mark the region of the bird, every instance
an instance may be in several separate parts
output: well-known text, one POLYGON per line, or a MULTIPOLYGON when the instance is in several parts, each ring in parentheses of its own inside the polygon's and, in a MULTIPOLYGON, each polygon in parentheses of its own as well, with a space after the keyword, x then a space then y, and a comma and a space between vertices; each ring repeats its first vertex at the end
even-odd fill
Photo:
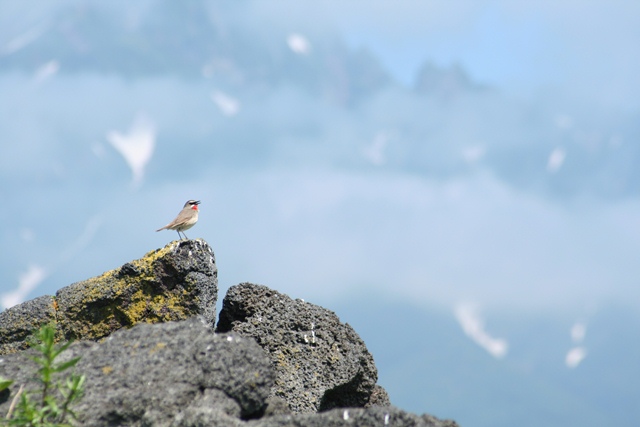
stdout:
POLYGON ((157 230, 157 232, 166 229, 175 230, 178 232, 180 239, 182 239, 181 232, 188 241, 188 238, 184 232, 194 226, 198 220, 198 206, 201 201, 192 200, 188 200, 184 205, 183 209, 179 213, 175 219, 165 226, 157 230))

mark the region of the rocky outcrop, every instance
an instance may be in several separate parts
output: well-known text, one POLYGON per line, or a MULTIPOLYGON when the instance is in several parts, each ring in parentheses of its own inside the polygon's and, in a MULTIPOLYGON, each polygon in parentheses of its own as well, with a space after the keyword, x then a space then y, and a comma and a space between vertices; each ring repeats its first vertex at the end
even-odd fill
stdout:
POLYGON ((216 316, 217 286, 217 270, 213 251, 204 240, 173 241, 163 248, 148 253, 143 257, 96 277, 61 288, 54 297, 43 296, 11 308, 0 314, 0 354, 6 354, 28 348, 26 340, 32 331, 49 322, 55 324, 60 339, 95 340, 105 337, 122 328, 142 323, 155 323, 182 320, 200 314, 213 326, 216 316))
MULTIPOLYGON (((233 332, 254 338, 269 356, 277 378, 270 395, 284 400, 293 412, 317 412, 339 407, 363 407, 369 404, 377 382, 377 371, 372 357, 362 340, 348 324, 342 324, 334 312, 301 300, 294 300, 265 286, 243 283, 229 289, 223 301, 217 332, 233 332)), ((374 403, 389 405, 385 394, 374 403)))
MULTIPOLYGON (((269 407, 275 402, 269 397, 275 382, 275 374, 269 357, 253 339, 234 333, 214 333, 200 316, 185 321, 139 325, 129 329, 122 329, 101 342, 82 341, 74 343, 64 354, 65 358, 82 357, 76 367, 76 373, 86 375, 85 394, 74 409, 78 416, 77 424, 88 427, 149 426, 194 427, 199 426, 242 427, 363 426, 381 425, 423 427, 456 427, 453 421, 442 421, 428 415, 418 416, 390 406, 371 406, 367 408, 341 408, 319 413, 293 413, 285 408, 285 414, 269 414, 269 407)), ((0 360, 0 376, 14 379, 16 384, 27 384, 27 389, 35 387, 32 381, 36 366, 30 357, 35 354, 33 350, 3 356, 0 360)), ((0 414, 6 414, 15 390, 9 395, 0 396, 0 414)))
MULTIPOLYGON (((196 420, 207 425, 236 425, 244 418, 255 417, 261 414, 274 379, 268 358, 254 340, 234 334, 216 334, 199 318, 195 317, 185 321, 152 325, 143 324, 116 332, 100 343, 86 341, 75 343, 68 349, 66 357, 81 357, 75 371, 86 376, 85 395, 75 407, 81 425, 92 426, 150 425, 154 426, 183 425, 197 425, 196 420)), ((4 356, 0 364, 2 376, 15 379, 17 384, 33 384, 28 380, 34 375, 35 363, 28 357, 34 353, 30 351, 4 356)), ((1 413, 6 413, 8 406, 6 402, 0 406, 1 413)))
POLYGON ((230 288, 224 300, 217 331, 214 332, 217 277, 213 252, 203 240, 176 242, 101 276, 61 289, 54 300, 48 296, 35 299, 0 314, 0 329, 4 355, 0 359, 0 376, 15 380, 12 386, 0 394, 0 416, 6 413, 20 386, 25 385, 27 390, 35 388, 36 366, 32 359, 35 350, 17 351, 25 346, 20 339, 44 322, 55 320, 61 336, 79 338, 61 357, 81 357, 74 371, 86 377, 84 397, 74 406, 78 425, 99 427, 124 426, 160 426, 183 427, 211 426, 252 427, 336 426, 456 427, 457 423, 408 413, 392 406, 384 389, 376 384, 377 372, 373 359, 362 340, 348 324, 343 324, 333 312, 301 300, 295 300, 264 286, 245 283, 230 288))

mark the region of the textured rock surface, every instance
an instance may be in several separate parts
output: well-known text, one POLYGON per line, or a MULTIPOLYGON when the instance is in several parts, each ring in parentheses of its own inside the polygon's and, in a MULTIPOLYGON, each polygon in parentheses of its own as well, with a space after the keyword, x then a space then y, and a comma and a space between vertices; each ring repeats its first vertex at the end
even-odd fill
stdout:
POLYGON ((105 337, 118 329, 142 323, 153 323, 183 320, 195 315, 202 315, 209 324, 215 324, 217 292, 217 271, 213 251, 203 239, 175 241, 160 249, 148 253, 143 257, 96 277, 64 287, 57 292, 56 297, 45 296, 24 303, 0 313, 0 354, 6 354, 27 348, 25 337, 44 323, 54 320, 60 338, 81 340, 86 339, 94 340, 105 337))
MULTIPOLYGON (((268 354, 276 374, 276 380, 272 390, 272 396, 283 399, 293 412, 317 412, 339 407, 363 407, 369 404, 373 393, 376 388, 377 372, 373 359, 362 340, 348 324, 342 324, 335 313, 318 306, 299 300, 295 300, 264 286, 245 283, 230 288, 224 299, 217 331, 222 332, 232 331, 245 336, 253 337, 268 354)), ((390 404, 385 398, 386 394, 377 390, 375 404, 390 404)))
POLYGON ((337 409, 317 414, 306 414, 280 415, 247 422, 247 427, 370 427, 374 426, 407 427, 458 427, 458 424, 450 420, 440 420, 429 415, 418 416, 394 407, 384 407, 374 406, 369 408, 349 408, 337 409))
MULTIPOLYGON (((86 375, 85 395, 75 407, 80 423, 85 426, 170 426, 193 426, 197 425, 216 426, 244 425, 240 419, 260 415, 263 410, 274 379, 268 358, 254 340, 233 334, 216 334, 197 317, 184 321, 153 325, 145 324, 116 332, 101 343, 80 342, 71 346, 64 357, 81 356, 75 372, 86 375)), ((25 352, 1 357, 0 375, 17 381, 11 388, 12 394, 35 373, 35 366, 25 352)), ((13 395, 0 396, 0 413, 5 414, 13 395)))
POLYGON ((376 384, 373 390, 368 403, 365 407, 374 406, 390 406, 390 399, 388 394, 386 390, 381 386, 376 384))
POLYGON ((0 354, 7 354, 26 349, 28 346, 26 341, 32 335, 33 331, 38 329, 41 325, 52 321, 55 317, 55 311, 53 303, 53 297, 49 296, 42 296, 7 309, 0 313, 0 354))
POLYGON ((81 426, 262 427, 335 426, 456 427, 456 422, 439 420, 428 415, 418 416, 390 406, 387 392, 377 384, 377 370, 365 344, 348 324, 343 324, 334 313, 321 307, 288 297, 264 286, 245 283, 230 288, 224 302, 217 333, 213 332, 217 294, 217 271, 213 254, 207 243, 201 240, 174 242, 106 274, 61 289, 55 297, 40 297, 0 313, 0 355, 0 376, 16 381, 0 394, 0 414, 5 414, 18 389, 24 384, 27 390, 34 388, 37 367, 31 359, 34 350, 20 351, 26 346, 25 341, 42 323, 53 322, 60 337, 80 339, 61 355, 62 360, 80 356, 75 372, 86 375, 85 395, 74 407, 81 426))

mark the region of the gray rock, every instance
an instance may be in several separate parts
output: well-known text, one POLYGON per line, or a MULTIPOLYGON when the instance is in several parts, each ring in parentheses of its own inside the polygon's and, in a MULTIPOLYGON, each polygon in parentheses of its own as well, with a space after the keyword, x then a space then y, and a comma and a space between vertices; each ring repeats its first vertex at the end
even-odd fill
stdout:
POLYGON ((230 401, 223 391, 212 389, 206 389, 202 394, 194 399, 185 409, 178 413, 172 422, 170 427, 246 427, 245 423, 233 414, 239 413, 239 407, 235 401, 230 401))
POLYGON ((153 323, 183 320, 195 315, 202 315, 211 326, 215 323, 217 294, 217 271, 213 251, 203 239, 175 241, 160 249, 150 252, 143 257, 96 277, 61 288, 54 297, 45 296, 23 303, 0 314, 0 354, 6 354, 28 348, 25 338, 42 324, 54 321, 59 339, 96 340, 107 336, 118 329, 142 323, 153 323))
POLYGON ((55 319, 55 313, 53 297, 49 296, 42 296, 10 308, 0 313, 0 355, 3 354, 13 353, 28 348, 28 338, 32 335, 33 331, 38 329, 42 325, 50 322, 55 319))
POLYGON ((374 406, 369 408, 342 408, 316 414, 303 414, 277 415, 247 422, 245 427, 370 427, 374 426, 405 427, 459 427, 456 422, 449 420, 440 420, 429 415, 418 416, 391 406, 387 407, 374 406))
MULTIPOLYGON (((232 331, 255 339, 268 354, 276 374, 276 379, 271 396, 283 399, 292 411, 305 413, 323 411, 338 407, 363 407, 369 403, 377 381, 377 371, 372 357, 362 340, 348 324, 342 324, 335 313, 318 306, 299 300, 295 300, 264 286, 244 283, 230 288, 224 299, 217 331, 222 332, 232 331)), ((384 397, 377 402, 384 403, 384 397)))
MULTIPOLYGON (((216 334, 197 317, 185 321, 153 325, 145 324, 116 332, 100 343, 78 342, 70 347, 65 357, 82 356, 75 369, 77 373, 86 375, 85 395, 74 407, 82 426, 240 426, 241 419, 262 415, 274 378, 268 358, 254 340, 233 334, 216 334)), ((35 367, 28 357, 30 351, 3 356, 0 362, 0 376, 17 380, 11 388, 11 394, 0 399, 0 413, 4 414, 20 384, 26 383, 35 373, 35 367)))
POLYGON ((78 413, 78 426, 248 427, 333 426, 457 427, 454 421, 443 421, 428 415, 418 416, 390 406, 387 392, 377 384, 377 370, 365 344, 349 325, 341 323, 335 313, 318 306, 290 298, 264 286, 245 283, 232 287, 225 297, 216 335, 214 333, 217 293, 217 271, 213 253, 207 243, 201 240, 175 242, 100 276, 61 289, 55 297, 43 296, 0 313, 0 355, 0 377, 16 380, 10 388, 0 393, 0 414, 5 414, 20 385, 25 385, 27 391, 34 389, 37 366, 31 359, 35 350, 23 350, 30 333, 44 323, 55 323, 59 339, 81 339, 60 355, 61 360, 82 357, 74 370, 86 376, 85 394, 73 409, 78 413))
POLYGON ((289 407, 288 403, 283 399, 279 397, 274 396, 270 396, 267 400, 267 406, 264 414, 265 416, 280 415, 293 414, 289 407))
POLYGON ((364 407, 379 406, 389 406, 391 405, 389 396, 386 390, 380 385, 376 385, 373 390, 369 401, 364 407))

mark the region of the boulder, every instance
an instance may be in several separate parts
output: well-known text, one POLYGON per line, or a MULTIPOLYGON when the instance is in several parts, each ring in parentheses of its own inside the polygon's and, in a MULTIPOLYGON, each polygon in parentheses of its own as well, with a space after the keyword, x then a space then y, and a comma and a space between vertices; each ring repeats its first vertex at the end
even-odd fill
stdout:
POLYGON ((54 306, 54 300, 52 296, 45 295, 25 302, 0 312, 0 355, 12 353, 28 348, 28 339, 32 334, 36 330, 42 325, 51 322, 55 319, 56 312, 54 306))
MULTIPOLYGON (((186 321, 138 325, 130 329, 121 329, 101 342, 76 342, 64 353, 64 357, 82 357, 75 368, 76 373, 86 375, 85 394, 73 408, 78 415, 79 424, 85 426, 229 426, 244 425, 243 419, 261 416, 274 381, 269 359, 253 339, 242 337, 236 334, 214 334, 203 317, 195 317, 186 321)), ((0 413, 5 414, 13 397, 20 384, 28 384, 27 389, 35 385, 28 380, 35 375, 36 365, 29 357, 34 351, 30 351, 3 356, 0 360, 0 376, 16 380, 9 395, 0 397, 0 413)))
POLYGON ((270 396, 284 400, 292 412, 300 413, 313 413, 339 407, 364 407, 371 404, 390 405, 385 391, 376 385, 377 371, 372 357, 364 343, 350 325, 341 323, 336 313, 301 300, 294 300, 265 286, 244 283, 230 288, 223 301, 217 332, 232 332, 255 339, 269 356, 276 378, 270 396))
POLYGON ((44 323, 54 323, 60 339, 95 340, 105 337, 124 327, 130 327, 140 323, 154 323, 183 320, 196 315, 202 315, 211 325, 215 324, 217 293, 217 269, 213 251, 203 239, 175 241, 160 249, 149 252, 142 258, 125 264, 121 267, 107 272, 99 276, 61 288, 54 297, 43 296, 8 309, 0 314, 0 354, 6 354, 28 348, 26 340, 33 330, 37 329, 44 323))

